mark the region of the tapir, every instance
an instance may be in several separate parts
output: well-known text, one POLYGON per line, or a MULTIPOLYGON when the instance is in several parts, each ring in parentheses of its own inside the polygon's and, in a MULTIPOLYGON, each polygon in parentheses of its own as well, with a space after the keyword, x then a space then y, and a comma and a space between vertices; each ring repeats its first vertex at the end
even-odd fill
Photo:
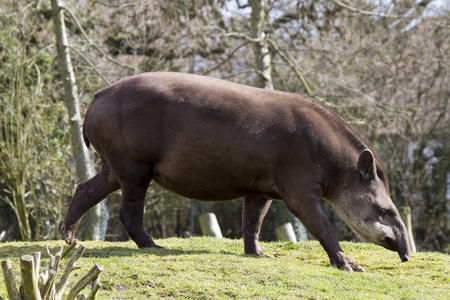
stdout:
POLYGON ((386 168, 369 142, 332 110, 320 102, 298 94, 257 88, 199 75, 165 72, 143 73, 125 78, 97 92, 85 115, 83 133, 86 146, 92 145, 100 157, 102 165, 100 171, 91 179, 78 185, 61 229, 62 238, 69 244, 75 240, 75 232, 84 214, 112 192, 122 188, 122 200, 119 217, 130 238, 140 247, 159 248, 144 228, 143 221, 144 196, 152 179, 165 189, 188 198, 207 201, 222 201, 243 197, 242 229, 245 253, 266 257, 258 242, 260 228, 272 200, 283 200, 287 207, 320 243, 328 254, 331 265, 344 270, 365 271, 342 251, 329 220, 323 210, 320 198, 325 199, 354 232, 368 241, 397 252, 402 261, 408 261, 410 253, 406 228, 390 197, 386 168))

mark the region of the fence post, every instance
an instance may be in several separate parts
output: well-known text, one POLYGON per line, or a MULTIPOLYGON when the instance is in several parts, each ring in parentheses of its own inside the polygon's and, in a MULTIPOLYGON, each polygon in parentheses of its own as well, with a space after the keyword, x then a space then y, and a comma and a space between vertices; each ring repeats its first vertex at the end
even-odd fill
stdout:
POLYGON ((412 229, 411 212, 411 208, 408 206, 403 206, 398 209, 401 217, 406 227, 409 241, 410 245, 410 249, 412 253, 416 252, 416 248, 413 236, 412 229))
POLYGON ((290 241, 294 243, 298 242, 297 241, 297 240, 292 224, 289 222, 275 229, 278 240, 283 241, 290 241))
POLYGON ((220 227, 217 220, 216 215, 213 213, 206 213, 199 216, 199 221, 201 229, 203 235, 221 238, 223 237, 221 231, 220 227))

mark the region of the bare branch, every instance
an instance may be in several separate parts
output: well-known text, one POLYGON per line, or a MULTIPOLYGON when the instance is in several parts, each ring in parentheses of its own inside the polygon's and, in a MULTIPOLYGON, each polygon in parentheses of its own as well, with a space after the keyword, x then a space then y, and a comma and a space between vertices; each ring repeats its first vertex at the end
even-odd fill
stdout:
POLYGON ((212 72, 218 69, 227 62, 231 60, 231 59, 238 50, 249 43, 250 43, 249 41, 245 41, 244 43, 238 46, 230 52, 230 54, 223 60, 218 64, 212 68, 204 72, 203 75, 207 75, 212 72))
MULTIPOLYGON (((361 14, 363 15, 376 16, 384 18, 399 19, 417 19, 431 22, 438 26, 443 27, 450 28, 450 26, 449 25, 440 23, 435 21, 428 17, 424 17, 416 16, 411 17, 406 15, 395 15, 380 13, 362 10, 363 9, 355 8, 353 7, 336 0, 330 0, 340 7, 348 10, 352 12, 361 14)), ((424 1, 418 4, 421 5, 420 4, 426 2, 424 1)))
POLYGON ((101 264, 96 263, 91 269, 88 273, 87 273, 74 285, 70 291, 68 296, 68 300, 74 300, 81 290, 83 289, 90 283, 95 279, 99 277, 99 275, 103 270, 103 266, 99 265, 101 264))
POLYGON ((81 257, 87 245, 81 244, 77 251, 71 258, 68 263, 58 285, 56 289, 56 299, 60 299, 66 286, 67 286, 69 277, 71 272, 80 268, 75 265, 75 264, 77 260, 81 257))
POLYGON ((220 35, 223 37, 229 37, 242 38, 248 41, 253 43, 258 42, 260 42, 264 39, 262 38, 253 38, 243 33, 237 32, 230 32, 228 33, 224 33, 220 35))
POLYGON ((55 281, 57 273, 58 272, 61 259, 62 251, 62 247, 59 247, 57 254, 55 256, 51 255, 49 251, 48 251, 51 257, 50 261, 48 278, 47 279, 43 288, 42 295, 43 300, 50 299, 56 294, 55 284, 55 281))
POLYGON ((249 1, 247 4, 245 4, 241 5, 239 0, 236 0, 236 5, 237 3, 238 8, 243 9, 249 7, 250 7, 249 1))
POLYGON ((136 73, 140 72, 138 68, 131 67, 119 61, 114 59, 101 49, 94 43, 90 40, 86 33, 77 19, 72 11, 67 7, 63 5, 59 8, 63 9, 68 12, 70 16, 80 31, 83 37, 88 44, 88 45, 92 47, 96 50, 104 57, 109 61, 122 67, 133 71, 136 73))
POLYGON ((393 15, 381 13, 367 11, 352 7, 341 2, 336 0, 330 0, 340 7, 351 11, 357 13, 364 15, 377 16, 385 18, 392 18, 397 19, 404 18, 403 16, 397 15, 393 15))
POLYGON ((91 292, 87 299, 90 300, 95 300, 98 293, 98 292, 102 285, 100 281, 100 276, 98 276, 98 277, 94 279, 92 283, 92 287, 91 292))
POLYGON ((267 42, 272 46, 275 51, 282 59, 284 61, 289 65, 296 75, 299 80, 302 84, 305 89, 306 93, 310 96, 321 102, 326 104, 331 107, 335 107, 334 105, 317 96, 313 95, 313 94, 308 84, 298 68, 296 67, 294 62, 285 54, 281 51, 275 42, 271 39, 267 39, 267 42))
POLYGON ((43 289, 42 294, 42 299, 46 300, 47 299, 51 298, 52 297, 48 297, 56 292, 55 291, 54 285, 57 273, 58 272, 54 270, 50 270, 49 273, 47 281, 43 289))
POLYGON ((107 78, 103 76, 103 75, 94 65, 84 54, 75 47, 70 45, 67 46, 74 51, 84 60, 85 60, 94 71, 97 75, 98 75, 104 80, 106 84, 110 85, 111 83, 107 78))
POLYGON ((65 249, 64 250, 61 255, 61 259, 63 259, 71 250, 77 246, 78 242, 78 240, 76 240, 65 249))

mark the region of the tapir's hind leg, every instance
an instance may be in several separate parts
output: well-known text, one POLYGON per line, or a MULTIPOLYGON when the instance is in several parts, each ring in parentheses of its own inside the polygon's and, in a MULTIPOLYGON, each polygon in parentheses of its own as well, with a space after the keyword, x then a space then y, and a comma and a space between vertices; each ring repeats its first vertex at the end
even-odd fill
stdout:
POLYGON ((256 194, 251 194, 246 196, 244 200, 243 213, 242 227, 244 243, 245 254, 255 254, 259 256, 266 256, 260 247, 258 241, 261 225, 266 214, 271 204, 272 200, 268 200, 256 194))
POLYGON ((121 221, 131 239, 136 243, 139 248, 163 248, 155 244, 153 240, 144 227, 143 217, 144 213, 144 201, 146 192, 152 178, 152 166, 150 165, 141 164, 134 167, 128 166, 126 170, 121 170, 121 174, 119 175, 122 188, 122 204, 119 215, 121 221))
POLYGON ((61 229, 62 238, 70 245, 75 239, 75 232, 83 216, 90 208, 94 206, 111 193, 119 189, 120 188, 120 184, 108 165, 104 163, 100 171, 93 177, 87 181, 80 184, 78 186, 71 202, 65 219, 61 229))

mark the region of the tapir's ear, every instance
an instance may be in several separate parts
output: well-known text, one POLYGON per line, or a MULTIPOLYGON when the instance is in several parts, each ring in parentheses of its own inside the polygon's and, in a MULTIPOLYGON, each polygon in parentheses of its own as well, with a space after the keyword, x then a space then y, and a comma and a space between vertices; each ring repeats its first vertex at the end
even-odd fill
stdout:
POLYGON ((360 155, 358 160, 357 167, 358 171, 364 176, 362 177, 370 180, 376 177, 376 168, 375 159, 373 153, 369 149, 365 149, 360 155))

